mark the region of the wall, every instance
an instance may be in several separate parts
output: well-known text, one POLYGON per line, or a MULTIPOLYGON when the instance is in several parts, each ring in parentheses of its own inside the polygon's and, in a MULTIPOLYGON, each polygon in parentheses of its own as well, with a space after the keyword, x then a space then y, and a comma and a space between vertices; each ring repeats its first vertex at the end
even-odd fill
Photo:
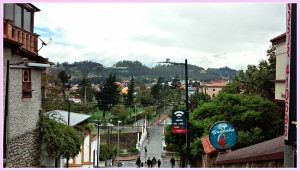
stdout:
POLYGON ((40 149, 41 149, 40 145, 40 141, 37 130, 34 131, 26 133, 21 136, 13 138, 10 142, 10 146, 8 156, 8 163, 7 167, 21 168, 28 167, 35 167, 39 166, 40 154, 40 149))
MULTIPOLYGON (((13 155, 9 154, 9 157, 13 156, 13 158, 21 159, 29 162, 21 162, 15 159, 11 160, 8 159, 8 167, 25 167, 34 166, 37 164, 34 162, 30 162, 31 160, 35 160, 35 154, 41 150, 38 148, 31 148, 37 146, 37 141, 35 141, 36 137, 33 132, 37 129, 37 123, 39 119, 39 111, 41 107, 41 70, 37 69, 31 69, 32 77, 32 89, 34 90, 32 93, 32 98, 22 98, 22 68, 26 67, 23 65, 18 66, 11 66, 9 76, 10 80, 9 85, 9 96, 8 100, 9 106, 9 121, 7 125, 9 145, 8 148, 9 148, 8 153, 13 152, 13 155), (31 154, 24 155, 24 152, 30 152, 31 154), (18 143, 23 144, 18 146, 18 143)), ((17 55, 13 55, 10 49, 4 46, 4 58, 3 65, 4 67, 3 80, 6 80, 6 68, 7 60, 10 60, 10 63, 14 63, 22 61, 22 56, 17 55)), ((3 91, 6 92, 5 87, 6 81, 3 81, 3 91)), ((3 98, 5 101, 5 93, 3 93, 3 98)), ((3 107, 3 111, 5 110, 3 107)))
POLYGON ((284 96, 281 95, 284 94, 285 96, 285 81, 282 81, 286 79, 285 78, 286 72, 285 73, 286 67, 286 46, 285 42, 284 42, 277 45, 276 46, 276 54, 275 52, 276 58, 276 80, 282 80, 281 82, 275 82, 275 99, 280 100, 284 100, 284 96))
MULTIPOLYGON (((223 87, 219 87, 209 86, 208 87, 204 87, 206 90, 206 94, 212 97, 213 99, 213 93, 215 97, 216 97, 218 93, 222 90, 223 87)), ((202 91, 205 93, 205 90, 202 91)))

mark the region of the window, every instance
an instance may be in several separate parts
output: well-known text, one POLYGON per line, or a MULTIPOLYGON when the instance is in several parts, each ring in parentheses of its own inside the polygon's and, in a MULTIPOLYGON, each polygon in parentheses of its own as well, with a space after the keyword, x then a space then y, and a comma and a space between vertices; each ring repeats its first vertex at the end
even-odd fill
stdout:
POLYGON ((31 30, 31 12, 26 9, 24 9, 24 23, 23 28, 28 31, 30 32, 31 30))
POLYGON ((212 90, 215 91, 215 89, 212 90))
POLYGON ((14 4, 4 4, 4 17, 5 19, 9 19, 13 21, 14 19, 14 4))
POLYGON ((29 69, 23 69, 22 72, 22 97, 25 98, 31 98, 32 96, 32 89, 31 74, 31 70, 29 69))
POLYGON ((15 11, 14 22, 15 26, 20 27, 18 28, 22 28, 22 8, 20 6, 16 5, 15 7, 15 11))
POLYGON ((4 5, 4 18, 7 19, 14 21, 14 25, 25 30, 29 32, 33 32, 33 11, 31 11, 25 8, 22 4, 19 5, 15 4, 7 3, 5 4, 4 5))

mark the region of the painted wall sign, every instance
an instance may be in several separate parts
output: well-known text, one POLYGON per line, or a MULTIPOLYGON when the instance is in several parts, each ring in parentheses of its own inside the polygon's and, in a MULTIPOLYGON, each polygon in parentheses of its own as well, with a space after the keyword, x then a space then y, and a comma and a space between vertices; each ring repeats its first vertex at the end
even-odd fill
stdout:
POLYGON ((172 133, 186 133, 186 114, 185 110, 173 110, 172 113, 172 133))
POLYGON ((286 32, 286 48, 287 52, 286 65, 286 77, 285 81, 286 85, 285 90, 285 119, 284 134, 285 140, 288 140, 289 122, 289 93, 290 75, 290 44, 291 32, 290 34, 291 26, 291 4, 287 4, 287 20, 286 27, 287 25, 286 32))
POLYGON ((209 134, 209 140, 213 147, 219 150, 226 150, 232 148, 235 144, 237 140, 237 134, 236 130, 233 126, 233 125, 228 122, 224 121, 223 121, 215 123, 210 129, 209 134))
POLYGON ((297 90, 297 3, 288 3, 286 13, 287 14, 286 19, 286 59, 285 82, 285 113, 284 132, 285 144, 290 145, 294 145, 297 140, 297 130, 296 125, 292 123, 297 121, 297 94, 296 96, 297 90))

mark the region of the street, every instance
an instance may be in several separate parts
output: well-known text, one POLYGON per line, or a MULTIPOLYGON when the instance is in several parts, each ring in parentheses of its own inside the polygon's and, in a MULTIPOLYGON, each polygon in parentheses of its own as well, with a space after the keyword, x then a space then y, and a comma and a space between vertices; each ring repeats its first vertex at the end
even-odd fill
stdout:
MULTIPOLYGON (((161 126, 150 126, 149 129, 149 135, 148 144, 147 141, 145 141, 141 148, 141 161, 144 162, 150 157, 151 160, 154 156, 156 159, 156 160, 160 159, 161 161, 161 168, 171 168, 171 164, 169 160, 170 159, 162 159, 161 155, 163 150, 162 145, 163 131, 164 127, 160 125, 161 126), (146 146, 147 148, 147 153, 145 153, 144 147, 146 146)), ((135 160, 130 160, 132 161, 122 161, 122 168, 129 168, 136 167, 135 160)), ((176 162, 175 167, 178 167, 178 165, 176 162)), ((154 166, 157 167, 157 166, 158 165, 154 166)))

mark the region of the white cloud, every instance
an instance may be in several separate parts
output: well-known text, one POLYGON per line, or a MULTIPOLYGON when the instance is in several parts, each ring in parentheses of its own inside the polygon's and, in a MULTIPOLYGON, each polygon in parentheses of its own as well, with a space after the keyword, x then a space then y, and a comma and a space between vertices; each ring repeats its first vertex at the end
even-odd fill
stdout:
POLYGON ((54 40, 40 51, 40 55, 47 57, 54 62, 70 62, 88 60, 98 62, 106 66, 111 66, 115 63, 122 60, 137 60, 149 66, 155 66, 158 62, 169 58, 176 62, 183 62, 186 57, 189 63, 206 68, 211 67, 222 67, 226 66, 236 69, 246 69, 248 64, 258 64, 259 59, 266 59, 265 52, 270 44, 269 40, 285 31, 285 4, 260 4, 238 3, 234 4, 206 3, 36 3, 35 5, 42 10, 35 15, 35 25, 44 41, 50 37, 54 40))

